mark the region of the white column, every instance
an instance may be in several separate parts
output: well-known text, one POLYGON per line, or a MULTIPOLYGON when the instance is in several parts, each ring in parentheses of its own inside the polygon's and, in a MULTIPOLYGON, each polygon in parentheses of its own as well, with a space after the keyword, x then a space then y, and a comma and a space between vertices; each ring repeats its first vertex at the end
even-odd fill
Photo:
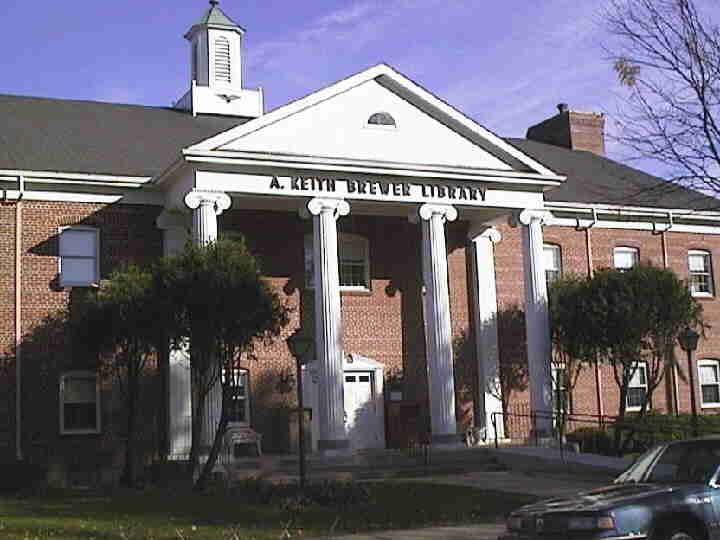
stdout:
POLYGON ((449 299, 447 257, 444 222, 457 220, 457 212, 454 207, 447 205, 425 204, 419 208, 418 214, 421 220, 423 253, 423 278, 425 289, 425 314, 426 350, 429 386, 432 441, 440 444, 458 442, 455 408, 455 395, 452 338, 449 299))
POLYGON ((340 302, 337 229, 336 221, 340 216, 349 214, 349 204, 343 200, 316 198, 309 201, 307 208, 313 219, 314 275, 315 297, 315 346, 320 369, 319 404, 319 415, 320 431, 318 445, 320 451, 335 451, 347 449, 349 445, 344 421, 342 337, 341 306, 340 302))
MULTIPOLYGON (((231 203, 230 197, 223 192, 215 191, 193 190, 186 195, 184 200, 187 206, 193 210, 193 241, 199 245, 206 245, 217 240, 218 235, 217 216, 230 207, 231 203)), ((203 416, 203 442, 200 452, 201 457, 205 460, 213 441, 220 420, 222 401, 222 389, 219 379, 219 374, 212 372, 207 375, 211 378, 215 377, 217 381, 209 390, 206 398, 203 416)))
POLYGON ((187 206, 193 210, 193 237, 196 243, 203 245, 217 240, 218 231, 217 224, 217 216, 230 207, 231 203, 230 197, 223 192, 197 190, 193 190, 186 195, 184 200, 187 206))
POLYGON ((552 220, 552 214, 546 211, 532 210, 524 210, 517 215, 517 222, 522 225, 522 240, 524 267, 526 333, 531 411, 537 415, 534 428, 539 436, 550 436, 552 431, 552 380, 550 364, 551 352, 547 289, 543 251, 543 240, 542 225, 552 220))
MULTIPOLYGON (((191 405, 190 360, 187 348, 180 350, 170 350, 168 355, 166 395, 162 398, 167 405, 165 422, 167 431, 168 459, 173 460, 186 460, 189 456, 192 430, 191 421, 192 410, 191 405)), ((166 210, 160 214, 156 220, 157 227, 163 231, 163 256, 171 256, 177 254, 182 250, 187 238, 187 221, 184 215, 166 210)))
POLYGON ((485 429, 486 439, 494 439, 496 435, 495 428, 497 428, 497 437, 504 438, 504 424, 502 414, 502 409, 501 388, 499 374, 499 356, 496 281, 494 258, 494 245, 501 240, 500 232, 489 226, 471 227, 468 236, 472 245, 472 290, 476 336, 475 344, 476 350, 478 382, 478 404, 477 408, 479 417, 475 421, 476 427, 485 429))

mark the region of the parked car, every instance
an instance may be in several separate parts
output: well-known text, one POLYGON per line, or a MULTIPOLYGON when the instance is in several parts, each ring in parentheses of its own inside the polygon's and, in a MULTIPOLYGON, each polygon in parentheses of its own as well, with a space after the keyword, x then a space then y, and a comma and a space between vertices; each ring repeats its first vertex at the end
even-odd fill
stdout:
POLYGON ((571 497, 546 500, 522 507, 508 515, 506 532, 499 540, 573 539, 654 540, 720 540, 720 437, 665 443, 654 447, 642 455, 609 486, 581 493, 571 497))

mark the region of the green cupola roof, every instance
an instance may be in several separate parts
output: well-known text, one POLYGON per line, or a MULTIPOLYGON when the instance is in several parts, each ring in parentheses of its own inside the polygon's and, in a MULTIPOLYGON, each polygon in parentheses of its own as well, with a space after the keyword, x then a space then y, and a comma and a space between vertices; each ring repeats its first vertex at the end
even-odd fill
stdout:
POLYGON ((198 29, 202 27, 213 27, 234 30, 243 33, 245 30, 234 21, 227 16, 218 6, 219 2, 218 0, 210 0, 210 7, 206 9, 201 18, 190 28, 185 37, 188 38, 198 29))

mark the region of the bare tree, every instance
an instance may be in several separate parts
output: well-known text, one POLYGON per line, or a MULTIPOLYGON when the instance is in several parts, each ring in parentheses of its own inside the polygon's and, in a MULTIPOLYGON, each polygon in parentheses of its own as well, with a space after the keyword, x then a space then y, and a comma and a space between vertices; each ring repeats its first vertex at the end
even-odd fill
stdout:
MULTIPOLYGON (((602 15, 611 39, 606 45, 619 81, 629 92, 618 113, 619 140, 638 158, 655 160, 673 183, 707 193, 720 194, 720 30, 695 0, 610 0, 602 15)), ((698 195, 693 205, 710 204, 710 199, 698 195)))

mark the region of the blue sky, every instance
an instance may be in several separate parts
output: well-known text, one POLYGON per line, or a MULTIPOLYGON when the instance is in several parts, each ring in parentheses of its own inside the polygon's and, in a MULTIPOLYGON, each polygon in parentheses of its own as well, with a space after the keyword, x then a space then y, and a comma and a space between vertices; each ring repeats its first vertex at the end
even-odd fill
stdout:
MULTIPOLYGON (((555 113, 555 104, 566 101, 574 109, 614 113, 619 88, 600 45, 605 37, 597 15, 603 0, 323 0, 221 0, 220 7, 247 30, 244 48, 244 86, 265 88, 266 109, 276 107, 379 62, 388 63, 496 133, 508 136, 523 136, 527 127, 555 113)), ((205 0, 106 1, 4 0, 0 5, 0 20, 5 23, 0 34, 0 49, 4 51, 0 93, 33 95, 167 106, 189 87, 188 45, 182 36, 208 5, 205 0)))

